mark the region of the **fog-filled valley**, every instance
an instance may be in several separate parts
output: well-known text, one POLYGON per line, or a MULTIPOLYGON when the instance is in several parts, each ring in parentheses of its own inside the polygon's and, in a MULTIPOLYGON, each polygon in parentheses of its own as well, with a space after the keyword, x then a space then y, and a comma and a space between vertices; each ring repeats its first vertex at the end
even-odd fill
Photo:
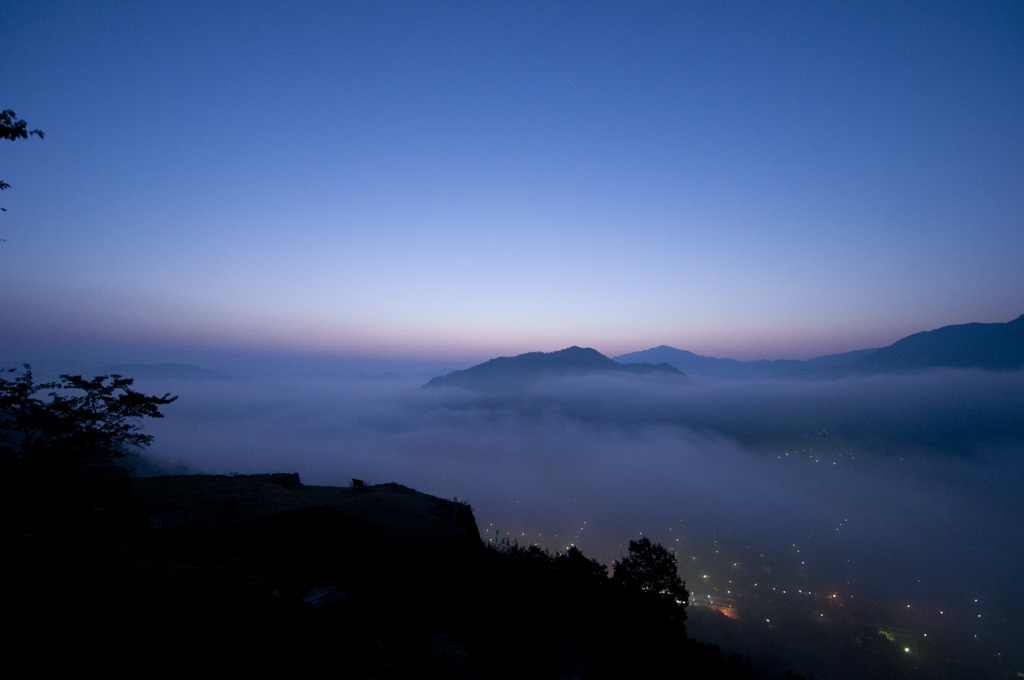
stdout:
POLYGON ((692 596, 689 631, 770 667, 819 676, 991 677, 1024 669, 1016 643, 1024 631, 1020 582, 1024 545, 1024 373, 943 369, 908 375, 854 377, 832 380, 673 380, 663 375, 587 376, 545 380, 507 391, 425 387, 420 373, 289 378, 244 377, 138 378, 135 386, 146 393, 172 392, 181 398, 164 409, 166 418, 146 424, 156 442, 136 464, 140 471, 228 473, 298 472, 305 484, 348 485, 353 477, 371 483, 394 482, 470 503, 485 540, 513 540, 558 551, 572 544, 609 567, 625 553, 627 542, 644 534, 674 550, 692 596))
POLYGON ((1 602, 16 628, 7 645, 37 671, 52 660, 95 674, 302 677, 640 678, 678 659, 665 675, 814 680, 1024 679, 1024 81, 1024 2, 775 3, 765 2, 302 2, 27 2, 0 2, 0 399, 1 602), (640 580, 629 569, 640 537, 653 568, 640 580), (664 604, 665 622, 633 596, 664 604), (550 571, 533 581, 524 554, 550 571))

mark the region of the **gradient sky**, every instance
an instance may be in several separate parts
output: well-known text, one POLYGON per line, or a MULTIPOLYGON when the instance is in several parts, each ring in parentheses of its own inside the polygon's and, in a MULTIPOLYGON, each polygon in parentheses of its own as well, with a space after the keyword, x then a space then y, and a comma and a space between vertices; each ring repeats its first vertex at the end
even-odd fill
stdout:
POLYGON ((226 347, 335 354, 485 357, 579 344, 613 355, 665 344, 705 354, 745 359, 803 357, 892 343, 906 334, 953 323, 1010 321, 1024 309, 1024 2, 832 3, 374 2, 0 2, 0 108, 10 108, 47 138, 0 142, 0 177, 13 186, 1 195, 0 340, 11 354, 46 343, 226 347))

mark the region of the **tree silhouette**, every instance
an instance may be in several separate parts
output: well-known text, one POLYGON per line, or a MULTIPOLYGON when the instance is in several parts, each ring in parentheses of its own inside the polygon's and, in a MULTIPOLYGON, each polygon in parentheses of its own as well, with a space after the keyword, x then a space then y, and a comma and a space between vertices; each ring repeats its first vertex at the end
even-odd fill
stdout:
POLYGON ((678 573, 676 556, 659 544, 652 543, 649 538, 645 537, 639 540, 629 542, 629 555, 618 562, 614 563, 613 581, 617 582, 629 589, 653 594, 684 606, 688 603, 689 594, 678 573))
MULTIPOLYGON (((96 377, 90 380, 78 376, 62 375, 58 382, 34 383, 30 365, 25 364, 22 373, 10 379, 0 376, 0 460, 31 460, 35 462, 53 462, 122 457, 130 447, 142 447, 151 444, 152 436, 141 433, 137 420, 147 417, 162 418, 159 407, 178 399, 168 393, 161 397, 145 395, 130 388, 134 380, 116 375, 96 377), (46 398, 36 397, 40 392, 46 392, 46 398)), ((8 374, 16 373, 17 369, 6 369, 8 374)))
POLYGON ((595 560, 587 557, 575 546, 571 546, 564 552, 557 554, 555 558, 555 568, 566 577, 580 583, 601 583, 607 580, 607 568, 595 560))
MULTIPOLYGON (((26 121, 18 119, 14 111, 8 109, 0 112, 0 138, 13 141, 19 139, 24 139, 36 134, 42 140, 45 134, 39 129, 28 130, 26 121)), ((0 190, 7 190, 12 185, 0 179, 0 190)), ((0 207, 0 211, 5 211, 5 208, 0 207)))
POLYGON ((27 130, 26 122, 17 118, 15 112, 9 109, 0 112, 0 138, 8 139, 12 141, 21 138, 27 138, 31 135, 36 135, 44 139, 44 133, 39 129, 27 130))

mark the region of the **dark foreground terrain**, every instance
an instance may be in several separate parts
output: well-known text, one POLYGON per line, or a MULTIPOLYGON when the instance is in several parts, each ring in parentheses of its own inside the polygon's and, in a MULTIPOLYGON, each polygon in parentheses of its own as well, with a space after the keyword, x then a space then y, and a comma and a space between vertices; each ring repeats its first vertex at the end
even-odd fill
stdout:
POLYGON ((575 551, 558 556, 513 545, 484 547, 469 505, 432 497, 395 484, 350 488, 304 486, 296 475, 184 476, 130 479, 102 468, 85 476, 3 471, 1 591, 5 621, 14 628, 4 635, 5 665, 20 677, 98 671, 108 677, 592 678, 652 675, 694 677, 752 677, 749 668, 737 659, 723 660, 716 649, 686 639, 681 608, 613 586, 600 566, 575 551))

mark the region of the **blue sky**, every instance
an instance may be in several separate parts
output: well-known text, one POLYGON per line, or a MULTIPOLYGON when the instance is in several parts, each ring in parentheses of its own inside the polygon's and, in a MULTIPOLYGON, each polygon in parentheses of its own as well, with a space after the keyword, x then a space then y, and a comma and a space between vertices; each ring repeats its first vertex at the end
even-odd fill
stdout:
POLYGON ((705 354, 743 358, 805 357, 890 343, 910 333, 952 323, 1009 321, 1024 311, 1024 3, 831 3, 371 2, 320 3, 200 2, 9 2, 0 1, 0 102, 47 136, 0 145, 0 176, 13 187, 0 196, 0 310, 6 359, 49 343, 67 353, 86 346, 162 348, 167 361, 183 346, 367 356, 486 357, 584 344, 610 355, 666 344, 705 354))

